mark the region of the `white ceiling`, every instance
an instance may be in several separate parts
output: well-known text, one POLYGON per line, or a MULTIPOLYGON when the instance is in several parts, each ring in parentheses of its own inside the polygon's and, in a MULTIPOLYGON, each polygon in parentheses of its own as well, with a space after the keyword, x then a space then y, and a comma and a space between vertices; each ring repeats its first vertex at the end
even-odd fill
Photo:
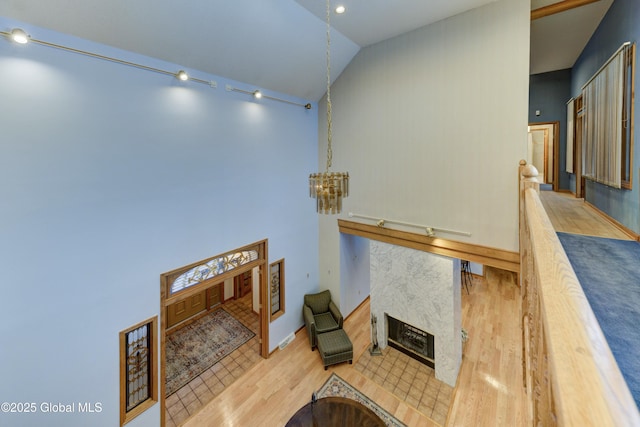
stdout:
MULTIPOLYGON (((531 30, 530 74, 536 74, 545 72, 571 68, 584 48, 586 44, 608 10, 614 0, 602 0, 553 15, 532 21, 531 30)), ((532 10, 557 2, 559 0, 532 0, 532 10)))
MULTIPOLYGON (((332 14, 331 23, 333 27, 361 47, 367 46, 464 12, 497 1, 493 0, 407 0, 400 1, 380 0, 332 0, 332 6, 345 5, 347 12, 341 15, 332 14)), ((326 21, 326 1, 320 0, 294 0, 323 21, 326 21)))
MULTIPOLYGON (((247 83, 247 90, 260 89, 288 94, 307 100, 317 101, 324 95, 326 83, 326 2, 319 0, 191 0, 187 2, 158 0, 1 0, 0 16, 20 21, 33 38, 38 39, 38 26, 178 64, 195 76, 200 71, 247 83)), ((332 81, 339 75, 361 48, 434 22, 495 1, 487 0, 340 0, 347 8, 347 13, 339 15, 332 14, 331 51, 332 81)), ((532 22, 532 72, 542 72, 571 67, 577 56, 613 0, 602 0, 590 5, 532 22)), ((553 0, 532 0, 532 9, 555 1, 553 0)))

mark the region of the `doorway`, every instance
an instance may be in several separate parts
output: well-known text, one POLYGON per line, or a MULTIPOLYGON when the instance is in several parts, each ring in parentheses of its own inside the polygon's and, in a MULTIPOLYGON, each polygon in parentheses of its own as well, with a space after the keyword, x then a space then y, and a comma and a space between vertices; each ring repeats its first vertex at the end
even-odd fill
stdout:
MULTIPOLYGON (((246 298, 256 301, 258 316, 258 331, 257 335, 259 356, 266 359, 269 355, 269 313, 266 309, 268 301, 267 265, 268 261, 268 242, 267 239, 161 274, 160 279, 160 347, 160 394, 161 426, 165 426, 166 402, 166 356, 167 330, 171 328, 169 320, 170 308, 181 306, 180 302, 184 301, 186 306, 198 305, 198 301, 202 301, 204 306, 210 307, 209 301, 216 306, 220 297, 224 298, 225 282, 231 285, 234 298, 242 291, 246 298), (255 292, 251 292, 248 283, 254 281, 256 282, 255 292), (241 280, 235 278, 241 276, 241 280)), ((192 309, 198 312, 197 306, 192 309)))
POLYGON ((558 191, 559 187, 559 122, 555 122, 533 123, 529 124, 528 139, 528 147, 527 162, 535 166, 539 173, 538 178, 540 184, 546 184, 550 185, 553 191, 558 191))

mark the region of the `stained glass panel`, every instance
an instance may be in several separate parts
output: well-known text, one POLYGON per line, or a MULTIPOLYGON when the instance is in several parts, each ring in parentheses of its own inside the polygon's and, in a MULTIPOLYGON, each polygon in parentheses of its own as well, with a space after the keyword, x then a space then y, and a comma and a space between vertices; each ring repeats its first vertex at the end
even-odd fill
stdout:
POLYGON ((183 273, 174 280, 171 286, 170 293, 172 294, 234 269, 238 267, 249 263, 258 259, 258 250, 250 250, 248 251, 232 252, 216 258, 214 258, 183 273))
POLYGON ((284 283, 285 279, 284 270, 284 258, 278 261, 270 264, 269 276, 270 284, 269 282, 270 288, 269 292, 270 294, 270 316, 272 321, 284 314, 285 307, 285 303, 284 299, 285 293, 284 283))
POLYGON ((136 329, 129 331, 126 335, 127 348, 126 353, 126 369, 127 403, 126 410, 129 411, 141 403, 150 398, 150 387, 151 379, 150 360, 151 354, 150 343, 150 324, 145 324, 136 329))
POLYGON ((275 314, 276 312, 280 310, 280 264, 273 264, 271 270, 271 314, 275 314))

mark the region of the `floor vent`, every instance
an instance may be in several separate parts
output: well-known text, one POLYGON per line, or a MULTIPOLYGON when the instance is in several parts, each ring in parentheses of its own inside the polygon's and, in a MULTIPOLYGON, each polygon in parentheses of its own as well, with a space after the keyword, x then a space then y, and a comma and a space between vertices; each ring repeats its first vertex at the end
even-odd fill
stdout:
POLYGON ((291 334, 287 336, 284 340, 280 342, 279 347, 280 350, 282 350, 290 343, 295 339, 295 334, 292 332, 291 334))

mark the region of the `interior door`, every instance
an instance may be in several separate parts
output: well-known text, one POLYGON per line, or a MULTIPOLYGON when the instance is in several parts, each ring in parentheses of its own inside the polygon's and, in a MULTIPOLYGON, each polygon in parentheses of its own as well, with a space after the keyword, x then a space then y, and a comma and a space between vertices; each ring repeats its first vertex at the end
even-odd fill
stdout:
POLYGON ((252 274, 251 270, 240 274, 234 278, 235 289, 237 298, 241 298, 248 294, 252 292, 252 274))
POLYGON ((171 327, 206 309, 206 289, 204 291, 170 305, 167 308, 167 328, 171 327))
POLYGON ((547 128, 539 129, 534 129, 532 126, 530 133, 530 163, 538 169, 539 174, 538 178, 541 183, 552 183, 553 178, 552 173, 553 169, 549 167, 549 133, 547 128))
POLYGON ((224 281, 211 287, 206 290, 207 296, 207 309, 210 309, 218 305, 222 304, 224 297, 224 281))
POLYGON ((559 143, 559 122, 548 122, 544 123, 531 123, 529 126, 529 142, 527 163, 532 164, 538 169, 539 174, 538 179, 541 184, 551 184, 553 191, 558 191, 559 187, 559 143))

